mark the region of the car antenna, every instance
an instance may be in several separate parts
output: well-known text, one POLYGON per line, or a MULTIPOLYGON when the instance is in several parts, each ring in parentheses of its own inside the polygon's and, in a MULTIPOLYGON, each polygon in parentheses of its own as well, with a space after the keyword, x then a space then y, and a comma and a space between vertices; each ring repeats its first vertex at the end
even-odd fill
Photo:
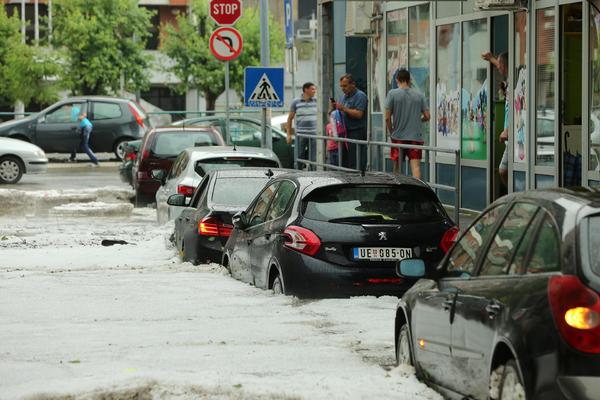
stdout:
POLYGON ((269 168, 265 174, 268 178, 270 178, 274 175, 273 171, 269 168))

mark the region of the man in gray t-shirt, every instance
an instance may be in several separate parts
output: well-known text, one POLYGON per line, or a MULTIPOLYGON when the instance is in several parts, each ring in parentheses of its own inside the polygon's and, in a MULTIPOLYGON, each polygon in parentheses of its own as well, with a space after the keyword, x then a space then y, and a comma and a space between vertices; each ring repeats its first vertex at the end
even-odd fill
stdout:
MULTIPOLYGON (((316 91, 316 87, 312 82, 308 82, 303 85, 303 92, 302 96, 293 100, 291 104, 287 122, 287 143, 292 144, 292 122, 295 117, 296 123, 296 133, 315 135, 317 126, 317 102, 315 97, 316 91)), ((295 145, 298 146, 298 154, 300 158, 316 161, 316 140, 310 140, 307 138, 298 138, 295 145)))
MULTIPOLYGON (((392 143, 396 143, 418 145, 423 145, 424 142, 421 130, 422 122, 430 120, 429 107, 424 95, 410 86, 410 74, 406 69, 402 69, 397 72, 396 77, 398 88, 390 90, 386 98, 385 105, 385 118, 387 131, 391 136, 392 143)), ((412 174, 416 179, 421 179, 420 166, 420 161, 422 157, 422 151, 419 149, 403 149, 391 148, 391 155, 394 173, 398 175, 400 168, 400 163, 404 161, 404 157, 408 157, 410 164, 412 174)))

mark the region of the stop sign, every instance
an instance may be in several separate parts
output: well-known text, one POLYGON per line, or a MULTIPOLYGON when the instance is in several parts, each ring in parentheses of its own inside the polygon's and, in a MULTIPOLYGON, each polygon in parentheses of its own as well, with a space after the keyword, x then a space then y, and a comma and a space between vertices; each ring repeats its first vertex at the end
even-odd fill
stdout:
POLYGON ((217 24, 222 25, 233 25, 241 16, 241 0, 211 0, 209 5, 210 9, 210 16, 217 24))

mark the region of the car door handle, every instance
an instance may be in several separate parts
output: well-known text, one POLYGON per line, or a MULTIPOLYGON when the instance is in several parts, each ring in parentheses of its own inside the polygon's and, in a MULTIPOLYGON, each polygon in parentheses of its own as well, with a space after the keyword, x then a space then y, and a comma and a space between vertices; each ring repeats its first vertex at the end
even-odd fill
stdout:
POLYGON ((503 307, 500 303, 493 301, 492 300, 485 308, 486 312, 488 313, 488 317, 491 319, 495 318, 500 312, 501 311, 503 307))

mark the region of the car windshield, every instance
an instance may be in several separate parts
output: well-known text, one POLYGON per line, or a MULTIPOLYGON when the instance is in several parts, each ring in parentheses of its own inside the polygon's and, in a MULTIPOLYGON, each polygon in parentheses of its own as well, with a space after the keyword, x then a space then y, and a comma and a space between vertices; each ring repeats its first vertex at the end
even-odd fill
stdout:
POLYGON ((157 155, 170 157, 177 156, 180 152, 189 147, 214 146, 220 144, 215 136, 211 132, 199 131, 195 132, 190 131, 186 132, 163 132, 159 133, 152 147, 152 152, 157 155))
POLYGON ((350 186, 329 186, 317 189, 308 195, 303 204, 303 213, 306 218, 322 221, 356 224, 369 223, 401 223, 440 220, 446 216, 434 194, 427 189, 408 185, 352 185, 350 186))
POLYGON ((216 204, 222 205, 233 206, 247 207, 253 199, 265 185, 269 178, 265 174, 265 177, 222 177, 217 179, 214 188, 211 201, 216 204))
POLYGON ((245 167, 259 167, 278 168, 279 164, 275 160, 247 157, 216 157, 214 158, 201 160, 196 163, 195 170, 198 175, 203 176, 210 171, 218 169, 231 169, 245 167))
POLYGON ((588 243, 589 249, 588 249, 591 268, 596 275, 600 276, 600 215, 596 215, 589 218, 588 233, 588 243))

